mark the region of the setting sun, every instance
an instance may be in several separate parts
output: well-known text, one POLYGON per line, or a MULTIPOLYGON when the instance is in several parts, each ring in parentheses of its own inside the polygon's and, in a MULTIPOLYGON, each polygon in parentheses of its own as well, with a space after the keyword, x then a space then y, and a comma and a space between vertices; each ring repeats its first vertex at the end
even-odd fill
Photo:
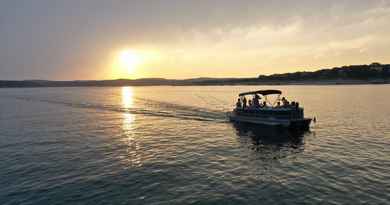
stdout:
POLYGON ((110 78, 127 78, 129 79, 142 78, 146 76, 150 73, 151 67, 154 67, 160 65, 159 62, 161 62, 162 57, 158 50, 151 48, 129 48, 124 47, 118 48, 112 50, 109 55, 108 62, 109 67, 107 67, 107 72, 110 78))
POLYGON ((136 52, 132 50, 124 50, 120 52, 118 57, 119 63, 122 69, 123 69, 128 73, 133 73, 137 66, 141 63, 141 59, 140 55, 136 52))

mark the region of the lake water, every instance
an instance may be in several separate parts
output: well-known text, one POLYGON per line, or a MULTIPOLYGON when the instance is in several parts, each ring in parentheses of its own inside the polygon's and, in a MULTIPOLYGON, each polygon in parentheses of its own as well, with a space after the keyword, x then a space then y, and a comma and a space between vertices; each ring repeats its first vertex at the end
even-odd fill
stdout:
POLYGON ((157 87, 45 88, 0 89, 0 204, 192 204, 389 204, 390 194, 390 85, 356 85, 338 86, 273 86, 157 87), (290 100, 297 100, 305 107, 305 116, 317 118, 317 123, 311 126, 311 131, 300 136, 279 130, 260 130, 249 127, 236 127, 227 121, 225 112, 231 110, 239 92, 259 89, 281 89, 290 100))

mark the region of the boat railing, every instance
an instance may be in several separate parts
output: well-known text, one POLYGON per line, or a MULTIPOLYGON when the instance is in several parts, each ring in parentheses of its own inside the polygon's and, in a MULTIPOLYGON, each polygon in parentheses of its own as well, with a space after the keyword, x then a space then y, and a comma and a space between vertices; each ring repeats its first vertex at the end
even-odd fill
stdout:
POLYGON ((235 111, 239 114, 245 116, 266 117, 275 117, 289 119, 298 119, 303 118, 303 108, 287 107, 273 108, 275 107, 268 107, 264 108, 236 108, 235 111))

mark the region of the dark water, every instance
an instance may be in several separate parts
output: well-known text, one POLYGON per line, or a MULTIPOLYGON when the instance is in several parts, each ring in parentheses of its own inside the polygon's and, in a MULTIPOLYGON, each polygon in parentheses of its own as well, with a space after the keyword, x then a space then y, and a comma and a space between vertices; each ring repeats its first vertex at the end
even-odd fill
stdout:
POLYGON ((211 204, 390 204, 390 85, 360 85, 356 86, 302 86, 254 87, 247 86, 197 87, 73 88, 0 89, 0 204, 211 204), (318 121, 309 132, 302 135, 278 130, 261 130, 250 127, 237 127, 227 122, 225 112, 230 110, 234 103, 236 93, 263 88, 282 89, 289 98, 294 98, 304 105, 306 116, 316 116, 318 121))

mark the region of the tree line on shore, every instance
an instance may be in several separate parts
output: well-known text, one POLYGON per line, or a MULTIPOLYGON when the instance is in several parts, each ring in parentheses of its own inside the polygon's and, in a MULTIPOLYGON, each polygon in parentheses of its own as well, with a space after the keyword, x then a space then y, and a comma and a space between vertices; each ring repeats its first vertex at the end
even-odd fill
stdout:
POLYGON ((333 68, 329 69, 323 69, 311 72, 298 72, 281 74, 265 75, 261 75, 257 78, 260 80, 266 80, 275 81, 282 80, 280 81, 290 80, 294 81, 317 80, 336 80, 340 79, 349 80, 363 80, 386 79, 390 79, 390 64, 372 63, 368 65, 354 65, 338 67, 333 68))

